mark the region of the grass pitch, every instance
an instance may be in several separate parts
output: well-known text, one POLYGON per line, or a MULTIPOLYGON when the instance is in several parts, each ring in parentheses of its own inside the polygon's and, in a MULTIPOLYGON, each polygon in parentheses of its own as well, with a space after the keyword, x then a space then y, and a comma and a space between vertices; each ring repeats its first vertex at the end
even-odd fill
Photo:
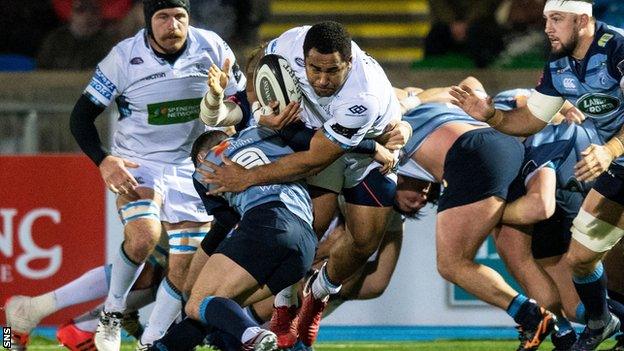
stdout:
MULTIPOLYGON (((514 350, 518 347, 518 342, 513 340, 503 341, 495 340, 438 340, 440 341, 396 342, 319 342, 314 346, 315 351, 352 351, 361 350, 366 351, 370 350, 379 351, 405 351, 409 350, 422 351, 442 351, 446 350, 451 351, 497 351, 514 350)), ((40 337, 35 337, 29 345, 28 350, 66 350, 55 341, 40 337)), ((122 345, 121 351, 130 351, 134 350, 134 343, 127 342, 122 345)), ((544 342, 539 350, 552 350, 554 346, 549 342, 544 342)), ((604 350, 611 348, 615 342, 611 340, 601 345, 601 349, 604 350)), ((201 348, 202 351, 209 351, 209 348, 201 348)))

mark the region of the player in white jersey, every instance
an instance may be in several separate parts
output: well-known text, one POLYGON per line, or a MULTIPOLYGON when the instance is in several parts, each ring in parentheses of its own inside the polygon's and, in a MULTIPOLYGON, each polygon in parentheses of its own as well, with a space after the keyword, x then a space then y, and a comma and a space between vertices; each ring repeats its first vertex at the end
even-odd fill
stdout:
POLYGON ((181 311, 181 291, 189 261, 208 229, 210 220, 192 184, 191 176, 194 168, 189 156, 192 143, 206 128, 199 118, 200 102, 207 89, 206 81, 211 64, 231 65, 233 74, 227 83, 225 93, 236 97, 241 103, 242 111, 248 111, 244 90, 246 80, 238 69, 232 51, 222 39, 214 33, 189 26, 189 0, 143 0, 146 28, 116 45, 98 65, 91 81, 78 101, 71 116, 72 132, 82 149, 99 167, 104 181, 110 190, 118 194, 117 204, 124 227, 125 240, 118 255, 113 262, 110 288, 95 339, 96 346, 101 350, 118 350, 120 346, 119 317, 125 306, 127 293, 161 234, 161 221, 169 237, 170 255, 168 275, 159 289, 156 305, 141 341, 144 345, 160 337, 181 311), (93 121, 114 100, 119 110, 118 130, 115 132, 111 154, 103 150, 93 121))
MULTIPOLYGON (((363 140, 380 136, 392 122, 399 125, 400 107, 391 85, 378 63, 355 44, 341 24, 328 20, 311 26, 297 27, 286 32, 268 44, 266 53, 274 53, 286 58, 299 80, 303 93, 301 117, 308 127, 317 129, 308 150, 287 156, 271 164, 248 170, 239 168, 227 161, 225 166, 214 167, 214 175, 208 181, 216 185, 217 191, 240 191, 252 185, 293 180, 314 175, 325 169, 317 180, 308 178, 315 209, 315 232, 324 233, 336 209, 338 193, 343 193, 346 200, 346 222, 350 234, 341 238, 332 251, 328 263, 309 282, 299 317, 299 336, 307 346, 315 341, 321 314, 329 295, 340 291, 340 284, 362 266, 379 245, 392 207, 395 187, 395 177, 382 174, 380 165, 369 156, 345 154, 363 140)), ((295 108, 299 105, 294 102, 286 108, 295 108)), ((378 146, 373 142, 373 154, 378 146)))

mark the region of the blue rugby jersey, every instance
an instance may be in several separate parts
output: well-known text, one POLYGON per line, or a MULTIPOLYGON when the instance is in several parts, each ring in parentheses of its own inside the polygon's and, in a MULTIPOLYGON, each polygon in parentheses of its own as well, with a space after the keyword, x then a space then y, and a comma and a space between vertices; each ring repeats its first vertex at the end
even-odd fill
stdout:
MULTIPOLYGON (((293 152, 284 142, 275 131, 261 127, 250 127, 238 133, 235 137, 229 138, 213 148, 206 156, 207 160, 218 165, 222 164, 222 155, 226 157, 248 169, 253 167, 270 163, 293 152)), ((281 201, 293 213, 308 223, 312 226, 312 213, 311 200, 303 182, 293 182, 289 183, 283 183, 253 186, 240 193, 226 193, 222 194, 230 206, 242 215, 249 209, 264 203, 275 201, 281 201)), ((209 190, 214 187, 202 182, 202 176, 196 171, 192 177, 209 190)), ((204 166, 200 165, 204 169, 208 169, 204 166)), ((216 202, 215 206, 220 205, 216 202)))
MULTIPOLYGON (((551 56, 544 69, 543 76, 536 90, 545 95, 563 97, 571 102, 593 122, 589 127, 595 127, 602 145, 618 132, 624 123, 624 96, 621 88, 624 69, 624 30, 597 21, 594 41, 584 59, 580 62, 569 56, 551 56)), ((620 157, 615 162, 624 166, 624 157, 620 157)))

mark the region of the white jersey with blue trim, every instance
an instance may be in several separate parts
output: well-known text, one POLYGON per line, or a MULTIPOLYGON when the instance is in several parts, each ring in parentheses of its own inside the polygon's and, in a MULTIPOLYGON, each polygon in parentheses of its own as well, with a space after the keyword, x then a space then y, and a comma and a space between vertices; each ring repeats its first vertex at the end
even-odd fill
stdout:
POLYGON ((356 43, 352 42, 352 66, 343 84, 334 95, 327 97, 318 97, 306 77, 304 60, 303 43, 310 26, 301 26, 287 31, 277 38, 269 42, 266 50, 266 54, 277 54, 286 58, 293 69, 300 83, 303 92, 302 119, 308 127, 315 129, 323 128, 326 136, 345 149, 355 146, 364 138, 373 138, 383 133, 386 126, 393 119, 400 120, 400 106, 394 92, 391 84, 380 65, 370 56, 360 49, 356 43))
POLYGON ((486 123, 475 120, 458 107, 449 103, 425 103, 409 111, 403 116, 403 120, 409 123, 413 131, 412 135, 401 151, 401 156, 399 160, 398 174, 426 181, 437 182, 434 177, 415 161, 412 157, 430 135, 436 130, 446 124, 460 122, 478 126, 487 126, 486 123))
POLYGON ((92 78, 84 93, 97 105, 106 107, 115 101, 119 110, 118 128, 114 135, 112 154, 132 159, 143 159, 172 164, 190 161, 189 155, 193 141, 207 128, 199 118, 200 102, 207 89, 208 69, 213 63, 222 68, 226 58, 232 63, 233 71, 225 91, 225 95, 233 95, 239 92, 244 92, 246 80, 237 65, 232 50, 216 33, 189 26, 186 47, 180 57, 172 65, 156 55, 150 46, 144 30, 139 31, 135 36, 118 43, 98 65, 92 78))

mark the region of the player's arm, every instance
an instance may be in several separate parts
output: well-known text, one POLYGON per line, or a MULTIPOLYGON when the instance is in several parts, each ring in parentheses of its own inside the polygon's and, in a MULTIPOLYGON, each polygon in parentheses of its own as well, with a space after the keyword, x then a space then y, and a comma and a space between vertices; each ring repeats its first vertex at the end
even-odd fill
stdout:
POLYGON ((213 127, 218 127, 233 126, 239 124, 244 118, 243 102, 247 105, 246 96, 244 102, 238 95, 225 97, 225 91, 230 79, 231 60, 226 58, 223 67, 219 68, 213 63, 209 69, 208 76, 208 90, 202 99, 200 105, 200 119, 207 125, 213 127))
POLYGON ((108 152, 103 146, 99 134, 95 125, 95 120, 105 109, 105 107, 95 103, 85 93, 80 96, 73 109, 70 116, 70 130, 74 138, 83 152, 98 166, 100 165, 106 156, 108 156, 108 152))
POLYGON ((556 175, 553 166, 544 166, 534 172, 526 184, 526 194, 514 201, 506 205, 501 221, 503 224, 518 225, 529 225, 546 219, 554 214, 556 203, 555 195, 556 187, 556 175))

